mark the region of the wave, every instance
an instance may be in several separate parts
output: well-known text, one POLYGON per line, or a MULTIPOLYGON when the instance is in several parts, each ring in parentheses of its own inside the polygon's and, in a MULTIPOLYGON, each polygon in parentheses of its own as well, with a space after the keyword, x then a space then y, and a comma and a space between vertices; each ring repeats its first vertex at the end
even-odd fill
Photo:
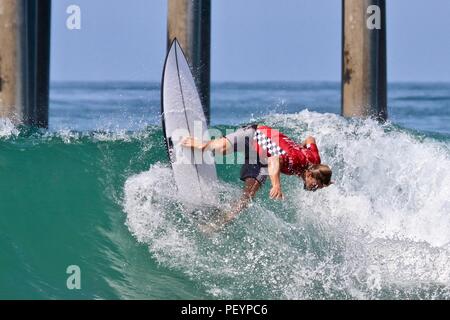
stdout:
MULTIPOLYGON (((269 185, 265 186, 250 207, 220 233, 208 237, 198 230, 198 218, 212 214, 206 210, 196 212, 184 207, 178 197, 168 161, 160 127, 150 126, 140 131, 117 130, 82 132, 70 130, 51 132, 14 126, 9 120, 0 120, 0 153, 2 230, 0 250, 8 252, 6 256, 10 283, 4 289, 11 293, 8 297, 43 298, 142 298, 325 299, 450 299, 450 137, 412 131, 387 123, 383 125, 371 120, 345 119, 337 115, 303 111, 295 114, 273 114, 256 120, 278 128, 298 141, 311 134, 317 138, 323 162, 331 165, 336 185, 314 193, 306 192, 295 177, 282 177, 286 201, 279 202, 268 200, 269 185), (79 263, 83 269, 85 287, 79 297, 60 287, 66 282, 59 274, 68 264, 79 263), (36 257, 36 252, 42 252, 43 258, 36 257)), ((220 201, 216 204, 227 210, 240 195, 239 166, 218 164, 220 201)), ((222 132, 231 127, 220 126, 222 132)))
POLYGON ((19 131, 9 118, 0 118, 0 138, 9 138, 15 136, 19 135, 19 131))
MULTIPOLYGON (((127 226, 139 242, 145 243, 158 262, 183 273, 203 287, 211 296, 221 298, 351 299, 360 298, 382 299, 423 298, 450 298, 450 286, 450 154, 447 141, 439 141, 423 136, 418 136, 389 124, 381 125, 371 120, 347 120, 335 115, 304 111, 294 115, 273 115, 260 121, 279 128, 298 141, 308 135, 314 135, 318 140, 323 162, 330 164, 334 172, 335 185, 315 193, 305 192, 295 178, 282 178, 287 200, 279 203, 267 199, 267 186, 247 210, 223 232, 209 238, 200 233, 178 200, 170 168, 162 163, 152 165, 150 170, 130 177, 124 185, 124 210, 127 214, 127 226)), ((225 197, 221 203, 225 208, 239 196, 240 185, 235 168, 218 166, 219 174, 228 177, 222 186, 225 197)))

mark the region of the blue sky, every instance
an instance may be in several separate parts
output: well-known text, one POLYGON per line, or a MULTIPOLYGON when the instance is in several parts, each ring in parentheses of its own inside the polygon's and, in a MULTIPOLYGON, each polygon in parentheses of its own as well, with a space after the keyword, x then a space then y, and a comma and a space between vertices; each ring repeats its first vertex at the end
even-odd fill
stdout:
MULTIPOLYGON (((322 80, 339 81, 341 64, 341 0, 212 0, 212 81, 252 81, 275 80, 299 81, 322 80)), ((58 0, 53 2, 51 77, 53 81, 68 80, 102 81, 110 80, 159 81, 165 54, 166 38, 166 0, 58 0), (66 8, 73 4, 80 6, 82 17, 81 30, 67 30, 66 25, 66 8)), ((388 62, 388 81, 450 81, 450 0, 394 0, 387 2, 388 62)))

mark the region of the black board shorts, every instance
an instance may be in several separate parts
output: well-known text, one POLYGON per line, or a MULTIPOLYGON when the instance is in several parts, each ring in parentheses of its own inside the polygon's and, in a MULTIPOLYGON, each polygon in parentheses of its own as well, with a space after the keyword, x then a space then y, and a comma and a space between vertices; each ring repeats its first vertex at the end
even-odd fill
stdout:
POLYGON ((240 179, 244 181, 249 178, 255 179, 262 185, 266 181, 268 174, 268 169, 267 163, 261 160, 259 155, 255 149, 251 146, 251 142, 255 134, 257 128, 257 124, 252 124, 240 128, 233 133, 226 136, 227 140, 230 142, 233 147, 234 152, 240 152, 244 153, 245 157, 245 161, 241 168, 240 175, 240 179))

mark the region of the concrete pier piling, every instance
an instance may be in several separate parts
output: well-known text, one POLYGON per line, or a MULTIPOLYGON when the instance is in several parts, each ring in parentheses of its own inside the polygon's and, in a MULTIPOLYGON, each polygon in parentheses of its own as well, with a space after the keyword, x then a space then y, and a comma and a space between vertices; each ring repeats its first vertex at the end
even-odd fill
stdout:
POLYGON ((211 0, 168 0, 168 22, 167 49, 176 37, 185 53, 192 69, 207 120, 209 123, 210 115, 210 65, 211 31, 211 0))
POLYGON ((41 127, 48 127, 49 84, 50 36, 51 0, 0 0, 0 117, 10 118, 15 123, 19 123, 41 127))
POLYGON ((382 120, 387 119, 387 96, 386 53, 386 11, 385 0, 342 0, 343 13, 342 32, 342 116, 374 117, 382 120))
POLYGON ((24 102, 24 96, 22 92, 22 73, 23 66, 22 62, 23 46, 22 40, 24 19, 23 12, 23 4, 21 0, 1 0, 0 3, 0 98, 0 117, 5 118, 9 118, 15 122, 22 118, 24 112, 20 107, 24 102))

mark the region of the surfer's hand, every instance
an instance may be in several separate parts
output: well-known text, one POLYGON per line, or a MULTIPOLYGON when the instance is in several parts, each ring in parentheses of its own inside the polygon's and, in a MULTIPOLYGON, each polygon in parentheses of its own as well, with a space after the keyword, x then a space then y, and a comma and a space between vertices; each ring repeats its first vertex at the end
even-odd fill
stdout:
POLYGON ((186 137, 181 141, 181 145, 185 147, 193 148, 198 149, 203 149, 203 144, 196 139, 192 137, 186 137))
POLYGON ((273 186, 270 191, 270 198, 273 199, 277 200, 278 199, 284 199, 284 196, 281 190, 281 186, 277 185, 279 186, 273 186))

